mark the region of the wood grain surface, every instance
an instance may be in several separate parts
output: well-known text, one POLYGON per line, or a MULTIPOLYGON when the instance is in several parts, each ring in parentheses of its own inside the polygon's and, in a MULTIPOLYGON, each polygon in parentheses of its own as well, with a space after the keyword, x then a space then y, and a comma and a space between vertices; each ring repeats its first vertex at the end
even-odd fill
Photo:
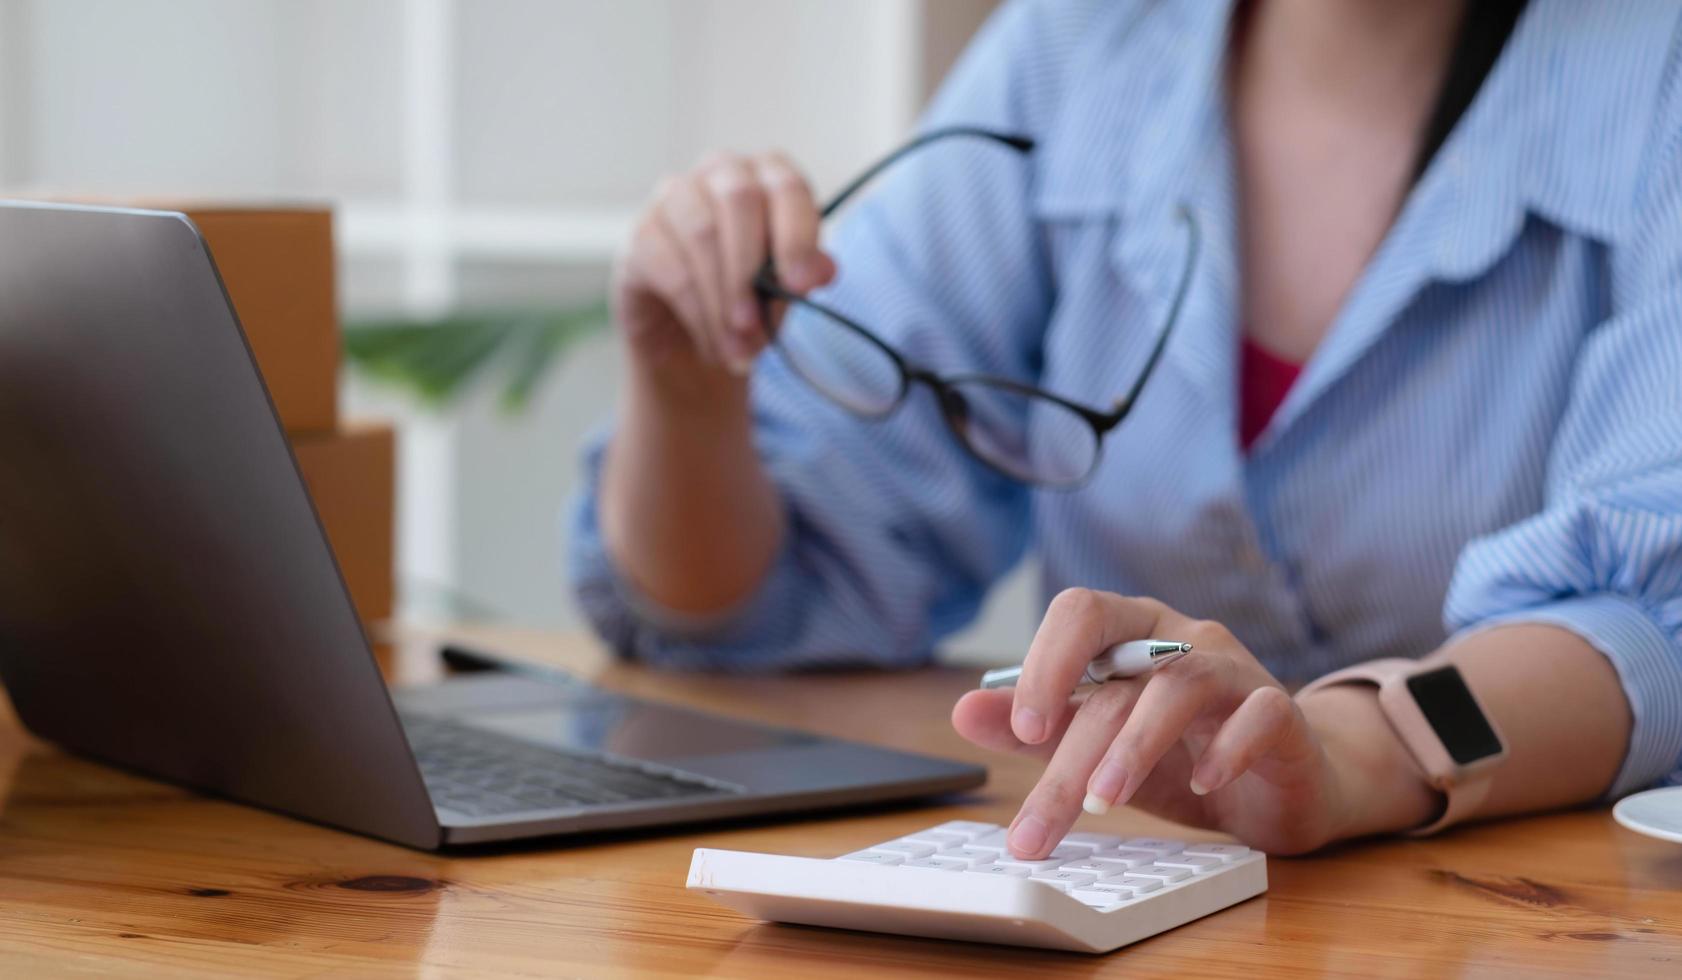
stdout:
MULTIPOLYGON (((987 762, 992 781, 979 791, 930 806, 882 808, 810 817, 448 855, 420 853, 193 794, 61 753, 26 736, 0 708, 0 976, 338 977, 349 976, 687 977, 1108 976, 1290 977, 1313 976, 1682 976, 1682 848, 1626 832, 1602 808, 1469 828, 1438 838, 1353 845, 1311 859, 1272 859, 1266 895, 1110 955, 1089 956, 764 924, 746 919, 683 889, 690 851, 700 845, 828 857, 954 817, 1007 822, 1036 771, 1018 760, 985 757, 953 735, 945 715, 974 673, 954 670, 753 678, 664 675, 613 662, 584 637, 479 630, 457 633, 482 645, 554 663, 617 689, 770 722, 987 762)), ((420 681, 437 674, 432 638, 413 633, 382 659, 390 677, 420 681)), ((1125 809, 1103 819, 1083 818, 1082 828, 1131 833, 1175 832, 1170 826, 1125 809)))

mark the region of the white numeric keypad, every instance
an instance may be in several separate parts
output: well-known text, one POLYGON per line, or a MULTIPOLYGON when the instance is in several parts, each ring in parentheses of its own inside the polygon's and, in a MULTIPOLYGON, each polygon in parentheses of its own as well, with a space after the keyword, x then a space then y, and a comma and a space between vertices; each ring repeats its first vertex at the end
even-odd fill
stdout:
POLYGON ((742 911, 768 919, 887 932, 1102 952, 1169 929, 1266 891, 1266 857, 1240 844, 1186 842, 1165 838, 1074 832, 1059 840, 1044 859, 1022 861, 1009 851, 1005 826, 962 819, 911 832, 829 861, 701 848, 694 853, 688 886, 742 911))

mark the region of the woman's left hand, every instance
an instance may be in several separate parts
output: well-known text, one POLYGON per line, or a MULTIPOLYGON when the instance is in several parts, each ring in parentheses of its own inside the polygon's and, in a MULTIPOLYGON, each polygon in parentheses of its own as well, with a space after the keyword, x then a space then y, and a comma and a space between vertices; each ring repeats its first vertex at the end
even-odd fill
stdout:
MULTIPOLYGON (((1357 689, 1331 689, 1315 697, 1313 722, 1279 682, 1221 624, 1191 619, 1154 600, 1073 588, 1055 597, 1036 635, 1015 690, 980 690, 967 693, 954 708, 953 724, 967 739, 989 748, 1025 752, 1048 760, 1046 770, 1011 825, 1008 846, 1019 858, 1040 858, 1069 831, 1085 802, 1097 813, 1126 802, 1179 823, 1218 829, 1266 851, 1284 854, 1310 851, 1342 837, 1379 829, 1364 810, 1372 766, 1397 766, 1379 779, 1414 781, 1394 788, 1414 811, 1434 805, 1432 795, 1378 713, 1375 696, 1357 689), (1110 680, 1079 699, 1070 695, 1092 659, 1115 643, 1152 637, 1192 643, 1193 653, 1140 678, 1110 680)), ((1417 811, 1393 815, 1399 827, 1420 819, 1417 811)))

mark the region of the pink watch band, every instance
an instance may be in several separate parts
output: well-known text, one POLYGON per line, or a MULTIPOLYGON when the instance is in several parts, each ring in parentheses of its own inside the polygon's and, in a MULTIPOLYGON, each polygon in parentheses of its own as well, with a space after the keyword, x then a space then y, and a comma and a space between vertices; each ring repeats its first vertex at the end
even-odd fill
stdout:
POLYGON ((1310 683, 1299 692, 1299 696, 1327 687, 1346 684, 1366 684, 1376 688, 1381 709, 1395 732, 1419 763, 1431 785, 1445 796, 1444 811, 1432 822, 1407 832, 1411 836, 1430 835, 1461 821, 1475 812, 1488 794, 1492 768, 1488 765, 1465 767, 1457 765, 1406 686, 1406 678, 1437 667, 1402 658, 1389 658, 1359 664, 1333 672, 1310 683))

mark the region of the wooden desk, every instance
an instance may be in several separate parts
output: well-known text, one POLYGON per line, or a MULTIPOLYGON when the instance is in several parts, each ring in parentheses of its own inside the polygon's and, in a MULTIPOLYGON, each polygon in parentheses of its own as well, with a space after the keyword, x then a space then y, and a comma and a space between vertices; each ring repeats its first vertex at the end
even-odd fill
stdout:
MULTIPOLYGON (((1310 859, 1272 860, 1267 895, 1111 955, 1096 957, 771 925, 748 921, 683 889, 691 849, 698 845, 830 856, 954 817, 1006 822, 1036 773, 1030 765, 991 757, 992 782, 968 798, 935 808, 904 808, 565 846, 532 847, 469 857, 424 854, 194 795, 77 759, 27 739, 7 716, 0 723, 0 976, 583 976, 876 977, 922 975, 1016 977, 1033 975, 1242 977, 1503 975, 1682 976, 1682 848, 1628 833, 1601 809, 1468 829, 1434 840, 1373 843, 1310 859)), ((474 640, 561 664, 611 687, 778 723, 983 761, 946 724, 947 707, 975 678, 959 671, 751 679, 663 676, 612 663, 583 638, 481 631, 474 640)), ((390 657, 390 672, 415 679, 436 671, 428 646, 413 642, 390 657)), ((1136 813, 1123 812, 1086 826, 1145 834, 1168 827, 1136 813)))

